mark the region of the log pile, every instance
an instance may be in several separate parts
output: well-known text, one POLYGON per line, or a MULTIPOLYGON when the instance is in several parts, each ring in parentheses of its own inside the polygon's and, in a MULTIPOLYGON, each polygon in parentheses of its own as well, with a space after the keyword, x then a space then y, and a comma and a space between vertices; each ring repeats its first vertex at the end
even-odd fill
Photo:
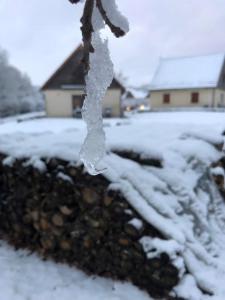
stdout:
POLYGON ((129 159, 134 161, 140 164, 141 165, 151 166, 153 167, 162 168, 163 166, 163 162, 159 159, 155 158, 145 157, 140 153, 135 152, 133 151, 123 150, 113 149, 112 152, 123 158, 129 159))
POLYGON ((225 201, 225 157, 222 157, 220 161, 212 165, 212 171, 211 171, 213 179, 216 184, 218 188, 225 201))
POLYGON ((11 164, 5 164, 6 156, 0 155, 0 184, 1 188, 0 201, 0 231, 1 237, 17 248, 22 248, 37 252, 45 259, 50 258, 57 262, 62 262, 80 268, 89 274, 93 274, 110 278, 133 282, 137 286, 145 290, 156 299, 174 299, 169 296, 170 291, 179 281, 177 269, 173 266, 168 255, 164 253, 159 257, 148 260, 138 240, 144 236, 158 237, 162 238, 161 234, 154 228, 148 224, 139 216, 118 191, 108 189, 110 183, 102 176, 93 177, 85 173, 82 168, 62 160, 56 159, 43 159, 42 164, 46 166, 45 171, 37 169, 26 163, 26 159, 16 160, 11 164), (139 229, 128 222, 134 218, 141 220, 142 225, 139 229))

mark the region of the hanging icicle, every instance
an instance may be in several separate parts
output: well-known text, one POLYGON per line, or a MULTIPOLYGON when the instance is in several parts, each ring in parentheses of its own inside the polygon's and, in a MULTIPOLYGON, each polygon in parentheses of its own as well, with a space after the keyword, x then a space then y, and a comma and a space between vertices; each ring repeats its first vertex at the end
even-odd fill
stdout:
MULTIPOLYGON (((82 116, 87 125, 87 135, 80 152, 80 158, 91 175, 96 175, 103 172, 98 166, 105 154, 105 134, 103 128, 102 106, 102 102, 107 90, 113 79, 113 64, 110 58, 107 41, 101 38, 100 32, 107 24, 116 37, 124 36, 129 30, 129 25, 126 19, 118 10, 115 0, 86 0, 85 4, 83 17, 81 19, 82 26, 81 29, 83 37, 84 49, 84 63, 86 72, 86 76, 85 80, 86 84, 86 95, 82 112, 82 116)), ((82 2, 76 0, 68 0, 72 3, 82 2)))

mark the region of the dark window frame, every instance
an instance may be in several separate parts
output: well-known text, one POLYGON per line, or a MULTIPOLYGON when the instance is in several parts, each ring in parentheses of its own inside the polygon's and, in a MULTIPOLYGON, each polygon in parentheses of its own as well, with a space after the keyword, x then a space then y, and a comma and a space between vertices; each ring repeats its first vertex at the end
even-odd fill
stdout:
POLYGON ((191 95, 191 103, 194 104, 198 104, 199 102, 199 92, 192 92, 191 95))
POLYGON ((84 99, 84 95, 72 95, 72 105, 73 109, 81 109, 83 105, 84 99))
POLYGON ((163 94, 163 104, 170 104, 171 102, 171 98, 169 93, 165 93, 167 94, 163 94))

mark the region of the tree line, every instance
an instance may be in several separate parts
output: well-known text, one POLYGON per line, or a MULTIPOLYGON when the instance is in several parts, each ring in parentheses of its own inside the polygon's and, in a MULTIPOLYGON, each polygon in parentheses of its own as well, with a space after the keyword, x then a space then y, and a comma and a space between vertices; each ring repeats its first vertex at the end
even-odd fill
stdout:
POLYGON ((8 59, 7 53, 0 48, 0 117, 4 117, 17 114, 25 113, 33 111, 37 111, 43 109, 43 100, 42 96, 37 87, 33 86, 28 76, 22 73, 15 67, 10 65, 8 59))

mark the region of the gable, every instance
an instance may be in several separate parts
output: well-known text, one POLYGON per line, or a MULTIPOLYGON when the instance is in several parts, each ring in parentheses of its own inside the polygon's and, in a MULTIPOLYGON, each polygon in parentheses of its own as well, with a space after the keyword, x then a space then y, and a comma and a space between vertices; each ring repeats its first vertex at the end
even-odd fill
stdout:
POLYGON ((42 90, 51 89, 59 89, 64 85, 84 85, 84 68, 82 62, 83 57, 83 53, 82 46, 79 46, 66 60, 56 71, 47 81, 44 85, 43 84, 42 90))
MULTIPOLYGON (((65 61, 47 81, 44 85, 43 84, 42 90, 56 89, 61 89, 64 87, 72 88, 77 86, 82 89, 85 85, 85 73, 83 61, 83 45, 80 45, 65 61)), ((116 78, 114 78, 110 87, 110 88, 123 90, 124 89, 122 85, 120 84, 116 78)))
POLYGON ((173 58, 162 59, 156 72, 151 84, 151 91, 158 90, 180 89, 201 88, 213 88, 218 86, 224 62, 224 54, 211 54, 213 55, 199 56, 195 57, 173 58))

